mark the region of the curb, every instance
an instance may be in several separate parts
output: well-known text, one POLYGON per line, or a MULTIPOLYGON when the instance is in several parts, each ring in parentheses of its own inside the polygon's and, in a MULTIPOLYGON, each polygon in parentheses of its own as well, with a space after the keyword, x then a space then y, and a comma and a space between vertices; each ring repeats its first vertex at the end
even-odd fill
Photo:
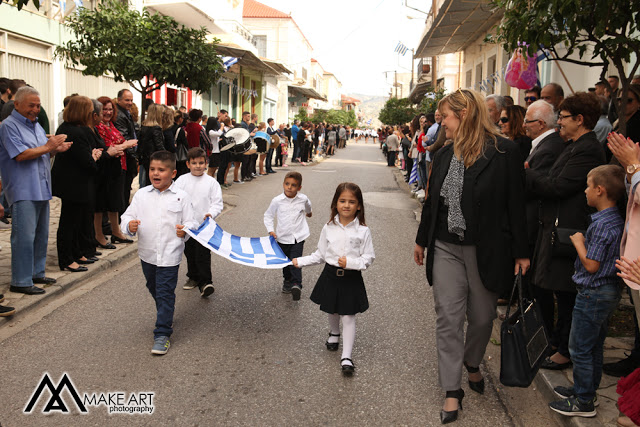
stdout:
POLYGON ((16 308, 16 312, 13 316, 0 318, 0 328, 10 327, 24 314, 29 313, 38 307, 46 304, 52 301, 56 298, 63 296, 65 292, 72 289, 103 272, 114 268, 128 261, 135 256, 137 256, 137 242, 134 242, 111 256, 104 257, 97 262, 91 265, 91 269, 86 272, 80 273, 70 273, 57 280, 57 283, 43 288, 46 289, 46 293, 40 296, 28 296, 19 300, 11 304, 16 308))

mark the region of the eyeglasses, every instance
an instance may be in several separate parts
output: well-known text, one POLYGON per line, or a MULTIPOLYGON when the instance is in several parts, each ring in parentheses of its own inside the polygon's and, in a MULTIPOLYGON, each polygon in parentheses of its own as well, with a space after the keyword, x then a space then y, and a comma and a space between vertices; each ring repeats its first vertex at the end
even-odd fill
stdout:
POLYGON ((524 100, 527 102, 535 102, 537 99, 537 97, 533 96, 527 96, 529 97, 524 97, 524 100))
POLYGON ((541 119, 527 120, 525 118, 524 123, 524 124, 528 124, 530 123, 537 122, 541 119))
POLYGON ((561 121, 570 117, 574 117, 578 115, 576 114, 572 114, 568 115, 558 115, 558 121, 561 121))
POLYGON ((501 123, 507 123, 509 122, 509 118, 505 117, 500 117, 500 119, 499 119, 501 123))

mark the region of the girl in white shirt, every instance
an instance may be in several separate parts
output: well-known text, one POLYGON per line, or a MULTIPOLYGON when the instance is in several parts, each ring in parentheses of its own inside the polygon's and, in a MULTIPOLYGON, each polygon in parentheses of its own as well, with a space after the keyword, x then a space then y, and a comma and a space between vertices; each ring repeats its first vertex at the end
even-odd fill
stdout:
POLYGON ((331 205, 331 220, 323 227, 319 240, 317 249, 312 255, 293 259, 293 265, 299 268, 325 262, 325 267, 316 284, 310 297, 313 302, 320 305, 320 309, 328 314, 330 332, 329 338, 325 344, 328 350, 335 351, 339 348, 340 320, 342 320, 343 349, 341 361, 341 369, 344 375, 351 376, 355 369, 351 356, 355 337, 355 314, 366 311, 369 306, 361 271, 370 266, 375 257, 370 230, 366 225, 362 192, 355 183, 343 183, 337 186, 331 205))

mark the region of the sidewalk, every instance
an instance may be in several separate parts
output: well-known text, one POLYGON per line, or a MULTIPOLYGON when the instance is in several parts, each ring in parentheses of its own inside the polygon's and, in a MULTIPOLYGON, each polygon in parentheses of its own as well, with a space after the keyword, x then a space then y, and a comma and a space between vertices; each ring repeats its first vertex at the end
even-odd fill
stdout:
MULTIPOLYGON (((604 374, 603 375, 600 387, 597 391, 599 406, 597 410, 597 416, 593 418, 567 417, 561 415, 546 407, 544 417, 551 417, 560 424, 576 427, 601 426, 615 426, 619 413, 616 405, 618 397, 616 389, 618 379, 604 374)), ((538 391, 542 396, 544 401, 549 402, 560 399, 552 390, 557 386, 571 386, 573 382, 572 368, 560 371, 555 371, 541 369, 530 387, 538 391)), ((625 357, 625 352, 629 352, 633 348, 634 336, 627 337, 607 337, 604 346, 604 363, 615 362, 625 357)), ((492 383, 496 385, 504 405, 514 417, 518 416, 518 412, 512 409, 510 401, 504 396, 505 388, 499 381, 500 366, 499 357, 483 361, 484 366, 492 377, 492 383)), ((489 346, 500 346, 500 332, 501 320, 495 319, 492 336, 489 346)), ((397 183, 414 198, 420 197, 410 192, 411 188, 404 180, 404 172, 399 169, 395 172, 397 183)), ((632 306, 628 294, 623 292, 620 306, 632 306)), ((498 307, 498 315, 506 313, 506 307, 498 307)), ((421 212, 417 210, 416 219, 419 223, 421 212)))

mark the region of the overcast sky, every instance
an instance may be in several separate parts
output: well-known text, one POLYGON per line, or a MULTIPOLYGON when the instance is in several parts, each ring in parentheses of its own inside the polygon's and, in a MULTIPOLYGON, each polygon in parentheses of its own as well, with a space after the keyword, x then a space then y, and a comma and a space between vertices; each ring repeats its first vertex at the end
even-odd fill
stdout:
MULTIPOLYGON (((409 48, 416 48, 424 28, 425 15, 404 6, 404 0, 325 0, 321 1, 299 0, 258 0, 262 3, 286 13, 290 13, 311 44, 314 50, 313 57, 318 60, 325 70, 334 73, 343 85, 343 92, 387 96, 393 80, 392 72, 385 81, 384 71, 411 72, 411 51, 400 57, 393 51, 400 40, 409 48), (409 16, 421 19, 408 19, 409 16)), ((426 11, 430 6, 430 0, 407 0, 409 6, 426 11)))

